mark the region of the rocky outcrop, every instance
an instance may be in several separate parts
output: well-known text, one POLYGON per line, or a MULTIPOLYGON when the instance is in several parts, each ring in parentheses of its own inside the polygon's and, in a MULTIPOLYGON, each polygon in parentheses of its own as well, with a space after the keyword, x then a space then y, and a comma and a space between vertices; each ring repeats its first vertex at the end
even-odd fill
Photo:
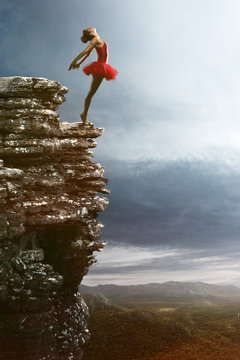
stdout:
POLYGON ((87 326, 88 310, 86 305, 78 292, 78 287, 89 267, 95 260, 93 252, 101 250, 106 244, 99 239, 103 223, 96 220, 98 213, 107 207, 108 199, 97 193, 109 193, 104 187, 108 181, 103 178, 104 171, 103 167, 91 161, 92 153, 89 149, 97 146, 93 139, 103 134, 103 128, 96 128, 90 124, 60 122, 60 117, 55 111, 64 100, 67 88, 54 81, 42 78, 10 77, 0 79, 0 260, 0 359, 8 360, 81 359, 84 344, 89 337, 87 326))

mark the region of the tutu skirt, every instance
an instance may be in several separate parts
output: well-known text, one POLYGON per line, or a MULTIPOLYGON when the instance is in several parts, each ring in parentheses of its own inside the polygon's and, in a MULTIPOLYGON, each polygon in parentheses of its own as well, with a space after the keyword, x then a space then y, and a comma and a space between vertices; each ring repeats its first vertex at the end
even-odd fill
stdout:
POLYGON ((115 69, 110 65, 106 63, 97 61, 95 61, 91 63, 83 68, 84 73, 87 75, 93 74, 92 75, 106 78, 106 80, 111 80, 116 78, 117 73, 118 73, 116 69, 115 69))

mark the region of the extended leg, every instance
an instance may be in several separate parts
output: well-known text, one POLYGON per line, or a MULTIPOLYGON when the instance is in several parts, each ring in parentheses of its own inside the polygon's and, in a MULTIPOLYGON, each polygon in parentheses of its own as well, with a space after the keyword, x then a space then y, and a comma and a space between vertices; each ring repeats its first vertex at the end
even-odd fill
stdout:
POLYGON ((87 116, 89 107, 91 103, 92 98, 96 92, 103 80, 103 78, 99 77, 93 76, 91 84, 90 89, 85 99, 84 105, 84 109, 83 113, 80 114, 81 120, 82 118, 83 123, 87 123, 87 116))

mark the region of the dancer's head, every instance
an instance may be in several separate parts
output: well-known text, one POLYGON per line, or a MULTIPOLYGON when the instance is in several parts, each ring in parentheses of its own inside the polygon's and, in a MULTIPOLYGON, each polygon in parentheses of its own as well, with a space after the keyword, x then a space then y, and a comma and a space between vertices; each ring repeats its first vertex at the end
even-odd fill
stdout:
POLYGON ((84 44, 85 43, 89 41, 95 36, 97 35, 96 28, 90 27, 84 30, 83 31, 83 37, 82 35, 81 40, 84 44))

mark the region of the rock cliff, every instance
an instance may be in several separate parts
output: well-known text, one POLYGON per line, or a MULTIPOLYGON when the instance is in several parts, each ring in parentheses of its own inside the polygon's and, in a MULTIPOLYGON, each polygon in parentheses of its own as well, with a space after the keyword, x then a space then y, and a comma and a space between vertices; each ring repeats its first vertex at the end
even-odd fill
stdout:
POLYGON ((55 112, 64 99, 68 89, 55 81, 50 81, 44 78, 9 77, 0 79, 0 260, 0 359, 8 360, 81 359, 84 344, 90 336, 87 328, 88 310, 86 305, 78 292, 78 287, 89 266, 96 261, 92 252, 101 250, 106 244, 99 239, 103 223, 96 220, 98 213, 107 207, 108 199, 97 194, 110 192, 104 188, 107 182, 103 177, 104 171, 103 167, 91 161, 92 153, 89 149, 97 146, 93 139, 102 135, 104 129, 96 128, 90 124, 60 122, 60 116, 55 112))

